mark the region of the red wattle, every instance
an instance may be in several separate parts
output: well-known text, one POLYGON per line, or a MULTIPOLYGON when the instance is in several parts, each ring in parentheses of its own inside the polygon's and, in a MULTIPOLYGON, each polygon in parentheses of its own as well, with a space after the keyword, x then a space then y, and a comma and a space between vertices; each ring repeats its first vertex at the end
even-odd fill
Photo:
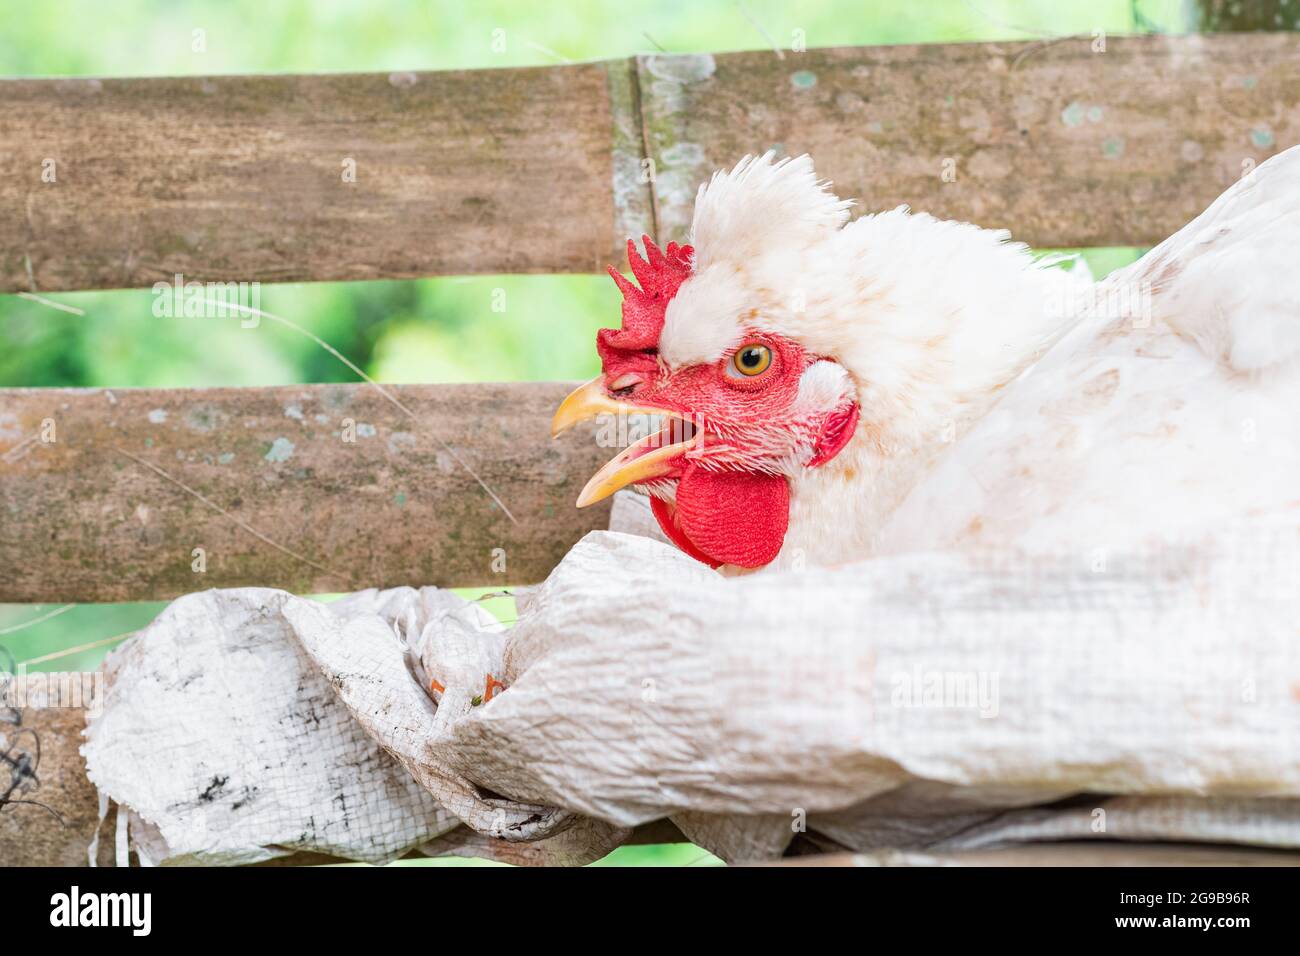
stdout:
POLYGON ((677 486, 675 507, 671 508, 656 498, 653 502, 653 510, 665 533, 688 554, 715 567, 725 564, 754 569, 770 563, 779 553, 788 527, 790 498, 788 483, 784 477, 744 472, 711 472, 693 464, 688 466, 677 486))
POLYGON ((651 508, 663 531, 677 547, 691 557, 714 568, 719 567, 723 562, 714 560, 696 548, 677 523, 675 507, 667 501, 651 496, 651 508))

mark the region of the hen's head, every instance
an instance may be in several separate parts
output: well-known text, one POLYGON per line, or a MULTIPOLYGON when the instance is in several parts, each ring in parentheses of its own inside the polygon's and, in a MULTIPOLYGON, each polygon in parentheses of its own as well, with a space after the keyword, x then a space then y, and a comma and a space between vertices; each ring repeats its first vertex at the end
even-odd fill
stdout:
POLYGON ((668 535, 684 550, 707 563, 752 568, 769 563, 781 549, 789 518, 790 477, 834 459, 852 436, 859 413, 851 376, 833 359, 808 348, 779 321, 771 297, 791 295, 792 289, 756 291, 767 250, 754 243, 760 218, 784 215, 788 225, 816 215, 833 228, 845 221, 847 204, 826 195, 820 209, 794 208, 805 193, 789 189, 789 176, 802 170, 764 160, 743 162, 728 176, 717 176, 700 192, 693 229, 695 248, 670 243, 663 252, 646 236, 644 258, 629 239, 628 261, 639 288, 611 267, 610 271, 624 295, 621 329, 601 329, 596 342, 604 373, 572 394, 556 414, 554 432, 598 413, 665 415, 662 429, 632 444, 597 473, 581 494, 579 506, 592 503, 631 483, 641 485, 652 495, 655 514, 668 535))
MULTIPOLYGON (((827 484, 819 475, 837 471, 836 502, 815 501, 812 510, 829 535, 857 519, 855 501, 875 492, 870 463, 860 468, 862 455, 889 456, 914 443, 972 387, 1009 363, 1003 352, 973 375, 950 373, 950 350, 964 348, 979 357, 1002 348, 996 323, 965 344, 954 319, 970 297, 969 290, 944 286, 945 259, 956 254, 950 232, 927 233, 936 227, 966 230, 957 246, 981 270, 980 248, 1006 250, 1002 235, 899 211, 861 219, 846 228, 849 206, 817 180, 809 157, 777 161, 769 154, 713 176, 697 195, 690 245, 660 248, 644 236, 644 257, 629 240, 627 258, 637 285, 610 269, 623 294, 622 327, 597 333, 603 374, 570 394, 554 417, 553 435, 597 414, 664 416, 661 429, 628 446, 592 478, 578 500, 583 507, 632 484, 648 492, 664 532, 687 553, 714 566, 761 567, 777 558, 791 526, 792 499, 804 493, 801 515, 809 510, 807 490, 827 484)), ((1024 254, 1013 252, 1014 266, 998 260, 1008 275, 1024 272, 1024 254)), ((804 528, 807 539, 824 533, 804 528)))

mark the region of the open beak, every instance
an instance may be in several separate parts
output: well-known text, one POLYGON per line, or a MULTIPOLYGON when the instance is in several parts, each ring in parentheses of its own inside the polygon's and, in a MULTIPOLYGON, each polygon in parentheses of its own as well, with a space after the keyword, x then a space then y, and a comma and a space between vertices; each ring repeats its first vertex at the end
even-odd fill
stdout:
POLYGON ((585 507, 600 501, 622 488, 632 484, 669 476, 677 471, 676 459, 698 444, 702 433, 683 418, 680 413, 669 409, 624 403, 609 397, 604 386, 603 377, 598 377, 573 391, 560 405, 552 420, 552 438, 556 437, 579 422, 604 414, 627 416, 667 416, 664 427, 627 447, 598 471, 584 487, 577 501, 577 507, 585 507))

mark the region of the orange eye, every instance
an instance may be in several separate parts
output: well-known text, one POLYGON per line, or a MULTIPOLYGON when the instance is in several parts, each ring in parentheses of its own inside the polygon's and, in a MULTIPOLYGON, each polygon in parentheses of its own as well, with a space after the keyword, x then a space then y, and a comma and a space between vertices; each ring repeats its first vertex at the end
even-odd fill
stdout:
POLYGON ((728 374, 735 376, 751 377, 759 375, 766 371, 770 366, 772 361, 771 351, 765 346, 755 343, 743 346, 735 352, 727 368, 728 374))

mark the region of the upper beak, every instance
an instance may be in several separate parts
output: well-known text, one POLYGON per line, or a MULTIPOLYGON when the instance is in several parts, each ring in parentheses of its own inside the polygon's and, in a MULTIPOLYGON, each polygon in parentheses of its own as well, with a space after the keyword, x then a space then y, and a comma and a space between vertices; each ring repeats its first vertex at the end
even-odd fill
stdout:
POLYGON ((603 376, 598 376, 574 390, 565 398, 554 414, 551 425, 551 437, 555 438, 578 423, 595 417, 601 414, 628 414, 641 413, 636 407, 610 398, 604 389, 603 376))
MULTIPOLYGON (((693 433, 680 442, 664 444, 663 439, 666 433, 669 437, 686 436, 687 429, 669 427, 663 431, 653 433, 624 449, 593 476, 579 495, 576 506, 584 507, 602 500, 627 485, 669 475, 675 471, 672 461, 697 443, 693 433)), ((624 403, 609 397, 604 386, 603 377, 598 377, 574 390, 561 404, 552 419, 551 431, 553 439, 579 422, 604 414, 629 416, 662 415, 683 421, 681 414, 670 409, 624 403)))

